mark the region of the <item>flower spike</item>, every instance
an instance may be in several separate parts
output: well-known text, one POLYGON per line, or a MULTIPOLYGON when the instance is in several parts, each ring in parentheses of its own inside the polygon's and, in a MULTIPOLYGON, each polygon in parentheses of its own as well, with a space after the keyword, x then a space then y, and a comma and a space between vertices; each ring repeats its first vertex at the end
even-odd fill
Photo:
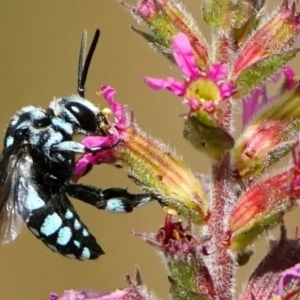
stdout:
POLYGON ((207 43, 196 26, 190 15, 185 10, 182 5, 173 0, 139 0, 137 6, 131 6, 127 4, 122 0, 118 0, 120 4, 132 14, 138 21, 142 21, 144 23, 150 28, 151 34, 139 30, 133 27, 133 30, 148 41, 152 47, 166 56, 173 61, 174 59, 170 54, 170 48, 173 36, 181 32, 187 35, 192 45, 192 50, 195 56, 196 63, 201 70, 206 70, 209 62, 209 51, 207 43))
MULTIPOLYGON (((300 81, 294 69, 287 65, 299 52, 300 48, 294 43, 300 38, 300 0, 279 0, 279 4, 270 15, 265 5, 271 5, 273 1, 259 0, 202 0, 202 18, 210 28, 210 38, 206 40, 196 26, 194 21, 177 0, 138 0, 136 5, 125 4, 125 0, 118 0, 142 25, 146 25, 149 30, 132 27, 133 31, 149 43, 151 47, 164 55, 181 73, 181 79, 171 74, 165 78, 144 76, 144 83, 154 91, 168 90, 188 108, 180 117, 183 124, 183 137, 197 150, 201 151, 211 159, 207 160, 196 152, 192 154, 192 168, 209 164, 209 171, 205 174, 193 173, 174 150, 147 134, 138 127, 133 112, 125 105, 118 102, 115 89, 109 86, 102 86, 98 94, 104 98, 108 107, 102 110, 108 121, 101 119, 102 133, 106 136, 96 135, 85 136, 82 142, 86 147, 98 149, 97 153, 87 153, 77 160, 74 172, 75 181, 89 172, 96 165, 107 164, 126 167, 128 177, 145 192, 140 200, 129 198, 124 204, 131 210, 154 199, 161 205, 166 213, 164 225, 155 233, 132 234, 141 238, 158 251, 167 271, 169 294, 172 300, 231 300, 236 298, 242 300, 293 300, 300 297, 300 242, 297 232, 294 238, 288 238, 284 222, 288 212, 300 205, 300 81), (235 286, 236 272, 239 267, 247 265, 255 250, 253 243, 278 225, 282 225, 280 239, 269 238, 270 248, 245 284, 241 295, 236 294, 235 286), (292 156, 289 162, 285 161, 283 170, 272 170, 276 163, 288 155, 292 156), (242 120, 242 131, 234 124, 242 120)), ((127 276, 128 288, 111 293, 93 293, 77 290, 68 291, 60 298, 52 293, 52 300, 156 300, 155 296, 148 294, 137 271, 135 283, 127 276)), ((100 191, 91 196, 96 203, 99 198, 105 202, 105 191, 100 191)), ((112 207, 119 206, 120 200, 112 197, 112 207)), ((163 115, 168 118, 169 111, 163 115)), ((89 194, 85 199, 89 203, 89 194)))

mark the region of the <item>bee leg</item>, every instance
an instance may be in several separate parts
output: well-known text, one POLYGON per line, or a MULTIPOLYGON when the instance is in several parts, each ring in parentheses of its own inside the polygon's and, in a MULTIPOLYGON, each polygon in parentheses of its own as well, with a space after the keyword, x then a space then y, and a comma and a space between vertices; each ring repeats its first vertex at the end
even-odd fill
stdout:
POLYGON ((152 195, 148 194, 133 194, 129 193, 126 189, 116 188, 111 188, 103 190, 94 186, 77 184, 69 184, 66 191, 68 195, 96 207, 96 208, 101 209, 112 212, 121 213, 127 213, 132 211, 136 207, 140 206, 149 202, 153 199, 152 195))
POLYGON ((64 141, 57 144, 53 144, 51 147, 51 151, 54 152, 65 152, 80 153, 84 154, 85 153, 94 153, 111 149, 112 148, 118 144, 118 142, 114 144, 108 146, 100 147, 90 147, 92 148, 87 147, 80 143, 73 141, 64 141))

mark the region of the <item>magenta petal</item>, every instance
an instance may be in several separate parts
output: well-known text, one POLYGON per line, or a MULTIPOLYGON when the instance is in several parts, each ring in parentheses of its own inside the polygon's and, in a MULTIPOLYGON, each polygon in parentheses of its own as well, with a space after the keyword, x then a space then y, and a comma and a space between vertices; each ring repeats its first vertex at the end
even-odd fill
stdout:
MULTIPOLYGON (((77 160, 74 171, 73 178, 76 182, 81 177, 85 175, 90 166, 93 165, 105 162, 110 162, 114 159, 110 148, 107 150, 99 151, 96 155, 88 154, 84 155, 77 160)), ((83 139, 82 142, 86 147, 109 147, 113 145, 118 141, 118 137, 114 135, 111 135, 106 137, 96 136, 89 136, 83 139)))
POLYGON ((118 290, 114 292, 106 295, 105 295, 102 296, 96 299, 100 300, 116 300, 120 299, 124 296, 128 294, 128 291, 120 290, 118 290))
POLYGON ((235 87, 234 84, 230 83, 224 83, 220 85, 220 87, 221 95, 223 99, 226 98, 230 97, 233 93, 235 87))
POLYGON ((104 163, 113 163, 115 161, 115 157, 113 151, 109 150, 105 151, 101 151, 97 153, 94 157, 93 164, 99 164, 97 165, 104 163))
POLYGON ((105 163, 112 163, 116 160, 115 159, 113 151, 109 150, 103 150, 94 155, 92 154, 87 154, 78 159, 76 163, 75 168, 73 175, 73 179, 74 181, 78 181, 82 176, 86 175, 91 166, 100 164, 105 163))
POLYGON ((223 65, 219 63, 215 63, 211 65, 210 68, 208 75, 209 78, 216 82, 222 79, 227 75, 228 71, 228 69, 226 65, 223 65))
POLYGON ((185 34, 181 33, 180 33, 175 36, 174 36, 172 45, 173 55, 175 60, 177 64, 181 70, 189 79, 193 79, 198 77, 199 73, 199 70, 196 64, 195 59, 190 42, 188 38, 185 34))
POLYGON ((105 99, 109 104, 109 105, 117 120, 122 120, 124 112, 124 109, 122 105, 117 102, 114 98, 115 92, 116 92, 115 89, 110 86, 104 86, 100 88, 102 89, 101 90, 105 99))
POLYGON ((75 168, 73 175, 73 180, 76 182, 83 176, 85 175, 89 167, 89 166, 94 164, 93 160, 94 160, 93 156, 91 154, 87 154, 77 160, 75 168))
POLYGON ((169 86, 169 82, 167 80, 159 78, 145 77, 144 78, 144 82, 150 87, 155 90, 160 90, 168 87, 169 86))
POLYGON ((59 297, 55 294, 51 293, 51 297, 53 295, 57 297, 52 299, 63 300, 118 300, 122 298, 124 296, 128 294, 128 291, 122 290, 118 290, 114 292, 110 293, 101 293, 91 292, 72 290, 67 290, 69 291, 64 291, 64 295, 60 297, 59 297))
POLYGON ((285 84, 288 90, 289 89, 290 89, 294 87, 295 83, 295 73, 292 68, 288 67, 290 66, 285 66, 283 69, 285 84))
POLYGON ((203 106, 203 110, 209 112, 209 113, 213 112, 216 108, 216 107, 215 103, 211 102, 212 101, 208 101, 204 103, 203 106))
POLYGON ((254 90, 250 95, 243 100, 243 116, 242 114, 243 122, 243 126, 245 126, 261 108, 265 105, 270 101, 267 96, 267 92, 266 85, 264 84, 254 90))
POLYGON ((91 136, 85 137, 82 141, 82 143, 87 147, 91 147, 89 148, 96 147, 108 147, 113 145, 117 142, 119 138, 115 135, 111 135, 107 136, 91 136))
POLYGON ((183 103, 188 105, 194 112, 194 110, 198 110, 200 109, 202 105, 201 102, 200 103, 198 99, 184 99, 183 103))
POLYGON ((182 83, 178 81, 172 77, 168 77, 167 80, 167 81, 169 84, 170 85, 166 88, 169 90, 174 94, 178 96, 183 96, 185 94, 186 90, 185 84, 182 83))
POLYGON ((155 90, 159 90, 164 88, 169 90, 174 94, 178 96, 183 96, 185 93, 185 85, 172 77, 168 77, 167 79, 163 79, 148 77, 144 77, 144 80, 147 85, 155 90))

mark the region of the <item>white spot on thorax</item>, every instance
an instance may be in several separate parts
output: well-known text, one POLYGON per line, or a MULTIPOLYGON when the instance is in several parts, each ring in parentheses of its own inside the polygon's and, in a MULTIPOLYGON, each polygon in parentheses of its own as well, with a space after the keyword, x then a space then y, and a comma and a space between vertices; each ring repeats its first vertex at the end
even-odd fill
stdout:
POLYGON ((39 196, 36 190, 31 186, 29 186, 27 196, 24 203, 25 208, 31 211, 34 210, 38 209, 44 206, 45 204, 45 203, 39 196))
POLYGON ((14 138, 12 136, 8 136, 5 143, 5 146, 8 147, 12 145, 14 141, 14 138))
POLYGON ((64 120, 60 118, 57 117, 52 119, 52 124, 57 127, 62 131, 63 131, 69 135, 73 135, 73 126, 69 123, 68 123, 64 120))

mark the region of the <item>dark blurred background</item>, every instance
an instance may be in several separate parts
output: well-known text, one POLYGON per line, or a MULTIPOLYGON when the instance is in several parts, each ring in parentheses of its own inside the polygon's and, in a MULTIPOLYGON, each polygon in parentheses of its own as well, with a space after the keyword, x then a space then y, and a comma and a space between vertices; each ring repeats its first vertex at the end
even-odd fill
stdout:
MULTIPOLYGON (((144 75, 162 77, 173 74, 181 75, 176 69, 172 70, 169 62, 149 48, 143 40, 131 31, 130 25, 138 26, 128 13, 115 0, 90 0, 40 1, 2 0, 0 6, 1 25, 0 30, 0 77, 1 91, 0 114, 0 128, 3 128, 2 137, 10 117, 23 106, 32 105, 46 108, 53 97, 65 96, 76 92, 78 52, 82 30, 88 30, 90 42, 96 28, 100 28, 103 33, 93 61, 86 86, 86 97, 95 103, 104 102, 94 94, 101 84, 109 84, 117 88, 117 97, 120 102, 129 104, 134 111, 139 127, 178 150, 187 164, 195 171, 206 171, 210 161, 204 156, 197 153, 182 137, 182 122, 178 116, 183 110, 180 100, 166 92, 153 92, 141 81, 144 75)), ((107 253, 96 261, 86 262, 79 262, 65 258, 50 251, 25 228, 16 241, 6 246, 0 246, 0 297, 4 299, 47 299, 50 291, 61 293, 64 289, 85 288, 106 291, 124 287, 124 278, 127 273, 134 274, 134 266, 139 266, 148 288, 155 291, 160 298, 167 299, 168 285, 164 268, 154 250, 142 241, 130 235, 132 229, 138 232, 154 232, 163 224, 164 214, 158 204, 152 203, 136 210, 130 214, 115 215, 99 211, 81 203, 73 201, 80 215, 107 253)), ((120 171, 108 166, 96 167, 90 175, 83 178, 81 182, 104 187, 127 187, 133 192, 139 191, 127 177, 125 171, 120 171)), ((250 263, 238 272, 238 283, 242 282, 250 273, 259 257, 265 253, 268 245, 263 237, 256 247, 257 253, 250 263)), ((207 35, 210 31, 200 20, 200 1, 186 0, 185 4, 199 22, 202 31, 207 35)), ((287 217, 291 235, 299 222, 299 213, 294 212, 287 217)), ((128 0, 128 3, 135 4, 135 0, 128 0)), ((278 1, 272 1, 275 5, 278 1)))

